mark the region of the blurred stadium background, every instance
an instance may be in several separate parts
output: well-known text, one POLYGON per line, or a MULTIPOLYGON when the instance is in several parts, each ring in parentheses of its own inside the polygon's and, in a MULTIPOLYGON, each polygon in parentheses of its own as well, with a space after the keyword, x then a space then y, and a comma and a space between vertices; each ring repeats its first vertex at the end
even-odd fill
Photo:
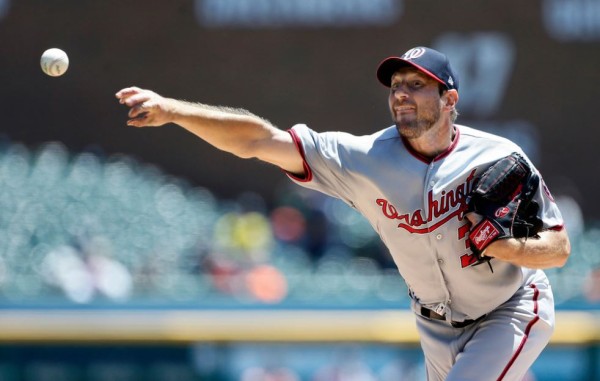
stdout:
POLYGON ((487 1, 476 6, 465 0, 449 3, 409 0, 174 0, 168 1, 0 0, 0 103, 2 110, 0 157, 0 381, 91 380, 244 380, 378 381, 423 379, 423 362, 408 306, 406 287, 368 222, 341 202, 295 186, 277 169, 255 161, 242 161, 214 149, 178 128, 136 130, 125 127, 126 110, 115 101, 114 93, 123 86, 138 85, 174 97, 246 108, 285 128, 305 122, 317 130, 341 129, 362 135, 389 124, 384 90, 375 80, 374 72, 379 60, 417 45, 430 45, 447 52, 461 76, 460 122, 518 140, 541 170, 566 219, 573 246, 571 261, 564 268, 548 270, 555 294, 559 321, 553 341, 531 370, 530 380, 600 380, 600 203, 596 202, 600 184, 595 178, 600 133, 592 116, 600 75, 600 0, 487 1), (65 77, 49 78, 39 70, 39 55, 49 47, 62 47, 70 56, 71 66, 65 77))

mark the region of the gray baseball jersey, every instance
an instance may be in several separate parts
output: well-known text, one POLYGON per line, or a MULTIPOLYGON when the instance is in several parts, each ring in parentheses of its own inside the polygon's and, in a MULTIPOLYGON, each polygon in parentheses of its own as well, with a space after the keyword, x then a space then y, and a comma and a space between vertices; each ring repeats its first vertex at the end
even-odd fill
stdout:
MULTIPOLYGON (((470 266, 473 257, 467 243, 469 224, 463 216, 465 197, 472 188, 474 179, 495 161, 514 152, 524 153, 517 145, 506 139, 464 126, 457 125, 455 139, 450 147, 432 161, 421 156, 404 143, 395 126, 390 127, 367 136, 355 136, 342 132, 317 133, 304 125, 296 125, 289 131, 304 158, 307 174, 305 178, 290 177, 299 184, 341 199, 364 215, 385 243, 416 302, 440 314, 445 314, 449 321, 460 321, 477 318, 491 311, 509 299, 537 270, 522 268, 503 261, 493 260, 493 274, 488 266, 470 266)), ((560 228, 563 224, 561 215, 542 181, 535 198, 540 206, 540 215, 547 229, 560 228)))

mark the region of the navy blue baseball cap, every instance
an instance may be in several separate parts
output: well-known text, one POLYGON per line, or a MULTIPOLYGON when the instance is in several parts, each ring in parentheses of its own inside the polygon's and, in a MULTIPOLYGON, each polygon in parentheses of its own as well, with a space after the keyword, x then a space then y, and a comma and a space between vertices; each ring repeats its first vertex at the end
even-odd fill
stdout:
POLYGON ((452 69, 448 59, 443 53, 427 47, 416 47, 409 50, 400 57, 389 57, 382 61, 378 67, 377 72, 377 77, 380 82, 387 87, 391 87, 391 80, 394 73, 402 67, 411 66, 415 68, 444 85, 448 89, 454 89, 458 90, 459 82, 457 77, 452 69))

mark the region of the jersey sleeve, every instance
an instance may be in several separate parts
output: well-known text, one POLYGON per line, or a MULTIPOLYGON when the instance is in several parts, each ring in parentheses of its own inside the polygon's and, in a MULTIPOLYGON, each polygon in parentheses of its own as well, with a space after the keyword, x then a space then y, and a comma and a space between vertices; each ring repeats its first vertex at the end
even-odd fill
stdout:
POLYGON ((338 132, 328 132, 318 133, 309 128, 305 125, 300 124, 294 126, 288 131, 292 137, 304 161, 304 167, 305 173, 303 178, 287 172, 288 177, 296 183, 304 187, 322 192, 331 196, 339 198, 347 202, 351 199, 351 188, 349 170, 340 153, 340 148, 346 149, 340 139, 343 139, 343 134, 338 132))
POLYGON ((526 157, 532 168, 539 177, 539 185, 533 200, 537 202, 539 206, 538 217, 540 217, 543 222, 543 230, 561 230, 564 226, 564 221, 561 213, 556 203, 544 181, 542 176, 538 169, 532 164, 529 158, 521 151, 519 152, 526 157))
POLYGON ((534 199, 540 207, 541 218, 544 224, 544 230, 561 230, 564 226, 564 221, 561 213, 554 199, 544 181, 542 177, 538 172, 540 184, 534 199))

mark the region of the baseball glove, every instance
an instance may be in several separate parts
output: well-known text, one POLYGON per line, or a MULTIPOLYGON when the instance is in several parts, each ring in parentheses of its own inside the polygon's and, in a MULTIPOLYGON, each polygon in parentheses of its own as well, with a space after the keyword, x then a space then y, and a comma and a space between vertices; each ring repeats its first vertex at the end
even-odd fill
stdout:
POLYGON ((475 182, 473 189, 467 197, 467 212, 474 212, 482 216, 482 220, 472 227, 469 234, 469 245, 477 260, 470 265, 479 265, 490 261, 491 257, 483 255, 484 250, 493 242, 499 239, 511 238, 534 237, 541 231, 543 224, 541 220, 537 215, 539 206, 533 199, 539 185, 539 176, 533 171, 528 163, 522 156, 515 152, 508 156, 501 159, 489 167, 475 182))

